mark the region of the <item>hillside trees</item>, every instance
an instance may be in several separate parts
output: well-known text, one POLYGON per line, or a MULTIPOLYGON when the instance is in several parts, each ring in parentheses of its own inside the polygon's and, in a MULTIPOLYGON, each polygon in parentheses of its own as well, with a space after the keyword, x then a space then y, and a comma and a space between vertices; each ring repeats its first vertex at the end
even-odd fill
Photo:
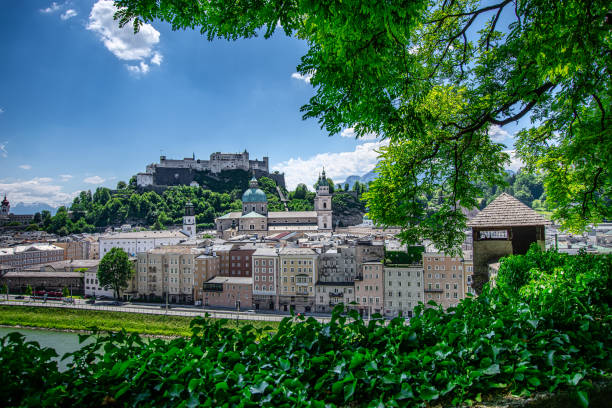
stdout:
POLYGON ((305 118, 315 118, 332 135, 352 126, 359 137, 372 132, 389 140, 377 169, 379 176, 367 194, 370 216, 380 224, 403 226, 402 237, 407 243, 429 237, 441 250, 459 247, 466 221, 460 207, 474 208, 483 194, 481 186, 503 184, 504 168, 510 159, 506 147, 489 136, 492 131, 518 122, 520 130, 516 136, 516 152, 530 169, 542 172, 547 200, 554 210, 553 217, 568 229, 581 230, 586 224, 612 217, 610 198, 612 183, 610 108, 612 101, 610 66, 611 20, 608 0, 501 0, 494 2, 463 0, 411 0, 367 3, 352 1, 309 2, 300 0, 257 2, 242 0, 231 2, 193 2, 185 0, 119 0, 118 24, 132 24, 136 32, 142 22, 168 21, 174 29, 196 28, 210 40, 248 38, 262 34, 269 38, 280 25, 285 33, 307 41, 309 48, 297 68, 302 75, 312 75, 311 81, 316 93, 302 109, 305 118), (440 204, 430 208, 425 197, 440 190, 440 204))

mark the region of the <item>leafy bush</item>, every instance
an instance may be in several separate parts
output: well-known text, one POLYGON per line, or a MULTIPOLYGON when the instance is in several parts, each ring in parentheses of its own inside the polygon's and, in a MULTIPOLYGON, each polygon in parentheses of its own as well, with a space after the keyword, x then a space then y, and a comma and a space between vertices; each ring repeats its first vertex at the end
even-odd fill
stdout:
MULTIPOLYGON (((517 291, 487 287, 478 298, 466 298, 456 307, 445 312, 441 308, 419 305, 408 326, 400 317, 387 323, 381 319, 362 321, 354 310, 345 316, 341 307, 336 308, 330 323, 324 324, 312 318, 285 318, 273 335, 245 324, 239 332, 224 327, 223 322, 200 318, 191 322, 193 337, 168 341, 143 339, 139 336, 122 333, 99 335, 95 341, 72 354, 75 363, 63 374, 56 367, 44 366, 46 371, 21 375, 22 387, 38 394, 42 405, 82 406, 116 405, 121 406, 284 406, 420 406, 437 402, 447 405, 471 404, 487 395, 511 393, 524 396, 537 391, 554 392, 562 388, 574 389, 577 404, 587 405, 590 380, 609 374, 612 360, 612 317, 609 311, 609 256, 593 257, 585 254, 570 259, 553 252, 549 264, 562 264, 551 272, 530 269, 528 283, 517 291), (571 299, 561 310, 560 317, 567 317, 571 312, 573 325, 550 311, 561 304, 564 296, 589 298, 580 304, 571 299), (44 387, 36 388, 41 377, 48 378, 44 387), (557 282, 551 278, 559 278, 563 267, 563 281, 557 282)), ((13 349, 33 348, 14 341, 15 336, 1 340, 13 349)), ((19 397, 12 400, 15 405, 27 402, 19 397)), ((534 252, 526 257, 543 256, 534 252)))
POLYGON ((402 251, 385 251, 385 264, 405 264, 420 263, 422 260, 422 254, 424 250, 423 246, 409 246, 406 252, 402 251))

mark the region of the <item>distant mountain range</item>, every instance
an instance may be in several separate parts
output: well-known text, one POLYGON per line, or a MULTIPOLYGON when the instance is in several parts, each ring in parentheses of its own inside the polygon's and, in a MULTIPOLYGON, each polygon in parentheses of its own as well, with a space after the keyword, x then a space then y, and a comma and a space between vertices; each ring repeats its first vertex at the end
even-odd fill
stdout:
POLYGON ((41 212, 44 210, 49 210, 53 216, 57 212, 57 208, 49 205, 45 203, 32 203, 28 204, 21 202, 14 205, 11 205, 10 212, 14 214, 34 214, 37 212, 41 212))
MULTIPOLYGON (((359 181, 359 182, 367 185, 370 182, 375 180, 378 176, 374 169, 367 173, 362 176, 354 175, 348 176, 344 182, 339 183, 343 188, 346 183, 350 184, 349 185, 349 189, 352 189, 355 182, 359 181)), ((508 175, 514 175, 517 173, 510 169, 505 170, 508 175)))
POLYGON ((349 189, 352 189, 354 184, 358 181, 361 183, 366 184, 366 185, 377 178, 377 173, 373 170, 361 176, 355 175, 348 176, 344 182, 340 183, 343 186, 348 183, 349 185, 349 189))

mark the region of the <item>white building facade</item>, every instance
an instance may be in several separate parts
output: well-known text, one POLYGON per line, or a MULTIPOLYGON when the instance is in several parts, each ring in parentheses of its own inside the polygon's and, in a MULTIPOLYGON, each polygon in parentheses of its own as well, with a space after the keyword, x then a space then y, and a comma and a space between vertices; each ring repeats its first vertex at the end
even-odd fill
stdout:
POLYGON ((399 316, 408 317, 412 317, 414 308, 419 302, 423 302, 424 297, 423 268, 421 264, 410 265, 384 268, 385 305, 384 310, 386 316, 395 317, 399 316))
POLYGON ((114 295, 112 288, 105 289, 104 287, 100 286, 97 275, 97 268, 93 271, 88 270, 84 274, 84 278, 85 282, 84 287, 85 296, 90 297, 96 297, 100 296, 113 297, 114 295))
POLYGON ((180 231, 145 231, 143 232, 115 233, 102 236, 99 239, 99 254, 100 260, 111 249, 116 247, 122 249, 131 256, 135 256, 138 253, 145 252, 164 245, 176 245, 190 238, 184 233, 180 231))

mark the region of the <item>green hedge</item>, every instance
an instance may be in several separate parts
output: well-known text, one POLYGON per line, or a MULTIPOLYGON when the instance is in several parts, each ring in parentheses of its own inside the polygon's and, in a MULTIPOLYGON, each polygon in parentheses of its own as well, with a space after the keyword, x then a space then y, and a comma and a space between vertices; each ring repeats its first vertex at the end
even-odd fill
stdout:
MULTIPOLYGON (((272 406, 276 407, 391 406, 422 406, 439 403, 445 406, 471 403, 491 395, 511 393, 524 396, 541 391, 572 390, 577 405, 587 405, 591 380, 609 375, 612 364, 612 318, 609 306, 612 276, 612 257, 582 254, 572 259, 548 252, 550 257, 558 260, 527 271, 501 268, 500 272, 525 275, 519 290, 511 290, 501 278, 499 287, 485 290, 479 298, 468 298, 447 312, 435 307, 418 306, 408 326, 403 319, 362 321, 354 311, 343 317, 341 307, 335 310, 330 324, 322 324, 312 318, 285 319, 274 334, 264 335, 262 330, 246 326, 237 331, 223 327, 222 322, 200 319, 192 321, 193 337, 171 341, 149 340, 123 333, 98 336, 96 341, 73 354, 75 364, 62 374, 48 361, 52 353, 27 343, 17 334, 4 337, 0 351, 0 394, 8 397, 8 405, 99 406, 272 406)), ((524 258, 535 262, 544 255, 533 248, 524 258)))

